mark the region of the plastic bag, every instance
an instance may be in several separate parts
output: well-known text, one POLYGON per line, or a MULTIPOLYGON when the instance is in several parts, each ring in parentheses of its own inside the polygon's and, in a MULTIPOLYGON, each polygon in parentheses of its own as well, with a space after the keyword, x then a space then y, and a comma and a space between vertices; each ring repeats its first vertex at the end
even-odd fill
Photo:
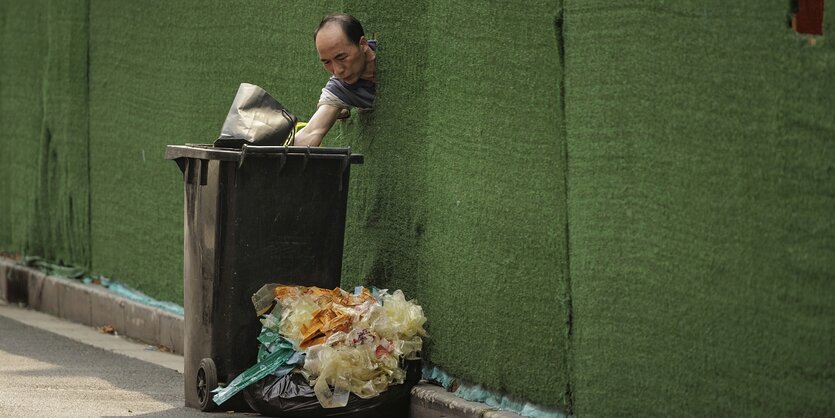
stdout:
POLYGON ((291 373, 281 377, 270 375, 246 388, 244 392, 245 400, 251 408, 262 415, 291 418, 307 417, 312 418, 334 417, 353 418, 384 418, 408 416, 412 388, 419 381, 421 374, 421 361, 405 361, 406 378, 402 384, 391 386, 378 396, 366 399, 350 394, 346 406, 338 408, 323 408, 315 395, 313 387, 309 384, 304 376, 298 373, 291 373))
POLYGON ((362 398, 374 397, 387 390, 390 385, 402 383, 406 372, 398 366, 398 358, 387 352, 381 353, 378 358, 377 341, 356 346, 340 345, 336 346, 322 345, 313 347, 308 350, 304 368, 315 378, 314 390, 319 400, 324 407, 329 408, 345 406, 348 399, 348 393, 352 393, 362 398))
POLYGON ((222 127, 219 138, 213 144, 218 147, 240 148, 244 145, 273 146, 291 145, 294 137, 294 128, 298 120, 296 116, 287 111, 285 107, 262 88, 253 84, 241 83, 222 127))
POLYGON ((293 348, 291 344, 281 337, 263 328, 262 332, 258 339, 262 341, 262 350, 259 354, 257 363, 233 379, 226 387, 218 388, 213 391, 213 401, 219 406, 246 387, 271 374, 287 363, 296 352, 293 348), (264 345, 268 345, 268 349, 263 349, 264 345), (268 344, 263 341, 270 341, 268 344))

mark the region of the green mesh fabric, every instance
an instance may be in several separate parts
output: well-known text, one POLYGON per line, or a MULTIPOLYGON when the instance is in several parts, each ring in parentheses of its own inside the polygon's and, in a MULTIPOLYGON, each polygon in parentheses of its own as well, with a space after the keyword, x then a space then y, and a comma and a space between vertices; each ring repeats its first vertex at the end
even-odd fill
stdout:
MULTIPOLYGON (((835 412, 835 280, 835 181, 835 100, 835 45, 827 38, 813 47, 786 26, 788 2, 627 1, 621 2, 585 1, 566 4, 566 121, 569 163, 569 213, 574 332, 572 349, 575 411, 578 416, 827 416, 835 412)), ((835 8, 829 7, 826 34, 835 34, 835 8)))
POLYGON ((548 406, 565 406, 567 375, 565 359, 566 327, 564 144, 558 121, 560 71, 554 24, 557 8, 554 2, 527 2, 524 7, 495 8, 450 2, 412 2, 395 13, 387 2, 359 1, 346 4, 379 39, 380 88, 375 111, 347 123, 338 142, 351 146, 366 156, 366 164, 353 170, 345 248, 344 282, 402 289, 422 304, 429 318, 444 318, 427 323, 432 342, 427 357, 454 375, 548 406))
POLYGON ((38 254, 60 263, 89 266, 90 258, 89 219, 89 178, 87 120, 87 43, 88 39, 87 0, 62 1, 2 2, 2 27, 3 63, 0 74, 0 120, 5 132, 0 139, 2 173, 0 177, 0 205, 3 215, 0 219, 0 242, 6 250, 38 254))
POLYGON ((28 229, 37 220, 31 219, 34 202, 37 167, 32 161, 37 157, 39 141, 42 126, 44 62, 46 56, 47 44, 45 13, 47 1, 27 2, 0 2, 0 14, 5 17, 0 21, 3 63, 0 67, 0 122, 6 134, 0 136, 0 169, 2 173, 0 179, 0 242, 6 250, 23 250, 27 243, 28 229), (4 18, 15 15, 15 19, 4 18))
POLYGON ((165 144, 208 143, 215 139, 240 81, 261 85, 302 118, 310 117, 327 76, 317 59, 310 36, 321 15, 335 11, 353 12, 380 43, 377 109, 336 124, 324 144, 350 147, 366 156, 365 165, 353 166, 343 265, 343 286, 368 285, 403 290, 425 308, 431 337, 424 355, 450 374, 543 406, 571 409, 576 416, 835 415, 835 281, 835 181, 835 53, 828 37, 835 29, 830 6, 822 38, 813 46, 786 26, 789 2, 553 1, 504 2, 499 6, 481 2, 356 0, 303 2, 209 1, 12 1, 1 2, 0 123, 0 250, 19 251, 90 268, 164 300, 182 301, 182 178, 174 163, 162 160, 165 144))
POLYGON ((182 301, 183 180, 175 164, 163 159, 166 144, 211 143, 216 138, 240 83, 246 82, 262 86, 290 109, 305 118, 311 115, 327 75, 320 67, 315 51, 310 47, 312 29, 329 9, 320 3, 311 2, 279 4, 253 2, 157 1, 150 4, 127 1, 94 2, 91 11, 92 38, 90 56, 90 124, 92 201, 94 212, 92 221, 93 263, 94 270, 122 280, 152 296, 177 301, 182 301))

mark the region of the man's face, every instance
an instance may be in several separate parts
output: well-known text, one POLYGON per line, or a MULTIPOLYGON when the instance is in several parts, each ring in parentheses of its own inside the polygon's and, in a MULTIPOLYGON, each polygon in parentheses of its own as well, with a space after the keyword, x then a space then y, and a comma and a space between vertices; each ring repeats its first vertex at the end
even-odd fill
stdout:
POLYGON ((320 29, 315 40, 316 48, 322 63, 327 71, 336 77, 349 84, 355 84, 366 69, 366 56, 364 50, 367 46, 367 42, 363 36, 360 41, 360 45, 352 44, 339 25, 331 24, 320 29))

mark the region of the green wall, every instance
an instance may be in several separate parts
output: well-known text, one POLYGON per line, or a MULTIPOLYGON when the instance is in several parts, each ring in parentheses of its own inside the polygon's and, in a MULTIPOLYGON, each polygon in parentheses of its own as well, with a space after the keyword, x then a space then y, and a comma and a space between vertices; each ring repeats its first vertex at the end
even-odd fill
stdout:
MULTIPOLYGON (((577 416, 655 415, 784 416, 826 416, 835 413, 835 203, 835 47, 829 38, 812 47, 786 27, 787 2, 632 1, 615 6, 603 1, 570 2, 566 14, 566 122, 569 162, 569 209, 574 332, 571 347, 577 416)), ((825 34, 835 34, 835 14, 830 6, 825 34)))
POLYGON ((0 166, 2 170, 0 177, 0 214, 0 242, 5 249, 26 249, 31 226, 38 223, 35 218, 34 207, 38 170, 34 161, 39 155, 38 147, 43 123, 43 89, 47 46, 46 1, 33 2, 0 2, 2 59, 0 70, 0 124, 6 133, 0 136, 0 166))
MULTIPOLYGON (((554 75, 558 74, 554 27, 555 4, 530 2, 526 8, 472 10, 472 4, 416 2, 400 12, 363 19, 370 31, 379 32, 381 85, 374 114, 361 116, 342 130, 347 143, 366 156, 366 163, 353 171, 344 273, 348 283, 368 283, 383 287, 400 288, 419 299, 430 319, 428 329, 432 338, 431 359, 453 374, 551 406, 564 405, 567 377, 565 358, 565 217, 556 208, 564 207, 562 139, 555 118, 559 96, 554 75), (524 140, 525 146, 514 153, 507 144, 524 140), (486 25, 494 29, 477 37, 467 34, 481 32, 486 25), (509 89, 508 80, 526 79, 509 89), (528 71, 542 64, 547 71, 528 71)), ((387 10, 386 2, 351 4, 351 11, 387 10)))
POLYGON ((304 2, 304 7, 280 7, 268 2, 190 1, 93 1, 91 10, 90 83, 90 149, 93 216, 92 223, 93 270, 121 279, 156 297, 182 302, 183 181, 175 164, 163 159, 166 144, 209 143, 216 138, 240 82, 247 82, 263 86, 291 109, 305 109, 297 113, 310 117, 326 73, 320 69, 315 51, 309 48, 312 27, 330 9, 323 4, 304 2))
POLYGON ((2 66, 0 70, 0 124, 4 130, 0 143, 0 197, 0 248, 21 251, 60 262, 90 267, 89 155, 87 121, 87 0, 57 1, 3 2, 0 6, 2 13, 2 66))
POLYGON ((401 288, 425 307, 431 338, 426 356, 452 374, 537 404, 572 410, 576 416, 654 415, 833 415, 835 386, 835 162, 835 52, 825 36, 813 47, 785 26, 789 2, 620 1, 527 1, 491 6, 482 2, 350 0, 331 2, 73 0, 69 1, 1 1, 0 121, 7 134, 0 139, 0 248, 84 266, 163 299, 182 301, 182 183, 177 166, 162 159, 166 144, 210 143, 216 136, 240 81, 262 85, 299 116, 309 118, 327 74, 321 69, 311 42, 311 32, 323 14, 342 10, 356 14, 380 42, 376 111, 339 122, 324 143, 352 147, 367 157, 352 173, 342 284, 401 288))

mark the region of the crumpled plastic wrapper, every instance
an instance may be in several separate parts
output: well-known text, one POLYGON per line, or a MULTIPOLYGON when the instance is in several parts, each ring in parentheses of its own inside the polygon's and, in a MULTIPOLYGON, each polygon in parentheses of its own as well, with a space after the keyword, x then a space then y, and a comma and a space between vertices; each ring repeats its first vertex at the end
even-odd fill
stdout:
POLYGON ((401 366, 403 360, 418 360, 423 338, 426 334, 424 327, 426 320, 422 308, 414 301, 408 301, 400 289, 391 294, 386 290, 369 289, 358 287, 352 294, 341 289, 324 289, 316 287, 267 285, 252 297, 256 312, 261 315, 264 329, 279 334, 282 339, 292 344, 297 353, 304 353, 304 364, 292 371, 303 374, 312 385, 319 403, 326 408, 342 407, 347 404, 350 392, 363 399, 375 397, 392 385, 402 384, 407 374, 401 366))

